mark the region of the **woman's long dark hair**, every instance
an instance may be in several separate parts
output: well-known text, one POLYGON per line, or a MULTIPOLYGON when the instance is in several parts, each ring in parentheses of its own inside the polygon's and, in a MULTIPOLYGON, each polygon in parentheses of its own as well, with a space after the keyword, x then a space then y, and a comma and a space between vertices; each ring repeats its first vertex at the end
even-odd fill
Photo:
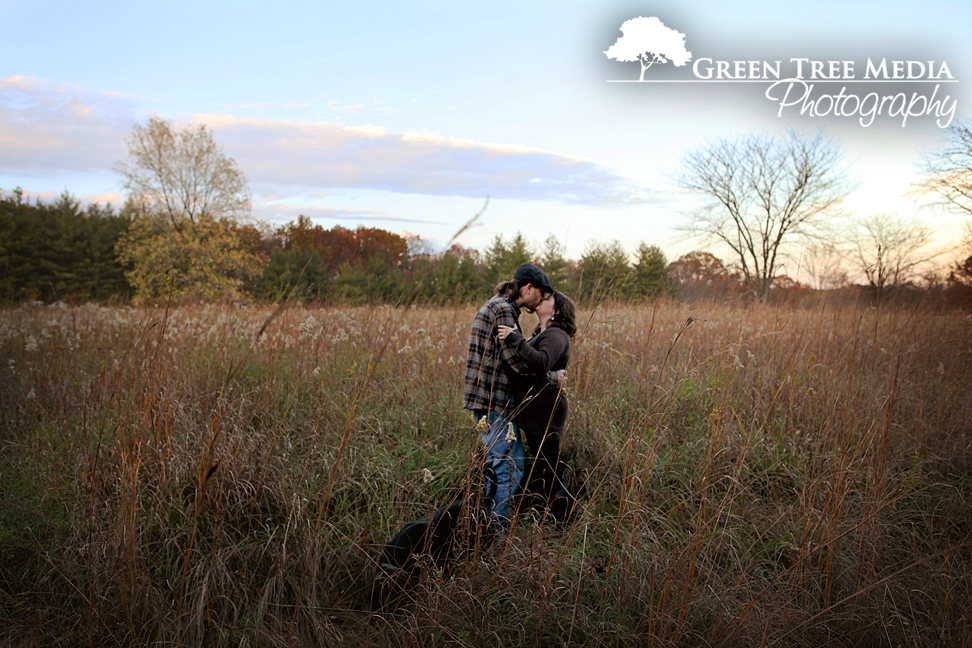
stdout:
MULTIPOLYGON (((554 298, 554 315, 547 325, 557 327, 563 329, 572 338, 576 332, 576 309, 574 303, 567 296, 555 290, 553 294, 554 298)), ((538 323, 533 335, 540 333, 540 327, 538 323)))

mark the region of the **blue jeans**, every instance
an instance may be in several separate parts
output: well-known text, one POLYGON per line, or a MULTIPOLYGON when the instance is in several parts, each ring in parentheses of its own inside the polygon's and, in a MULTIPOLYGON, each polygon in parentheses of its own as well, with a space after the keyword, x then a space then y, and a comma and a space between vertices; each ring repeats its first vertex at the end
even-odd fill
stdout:
POLYGON ((524 470, 524 449, 520 434, 515 423, 505 415, 494 411, 473 410, 474 425, 478 423, 485 415, 487 419, 488 429, 480 435, 485 448, 487 463, 495 473, 497 484, 491 515, 494 520, 505 527, 509 525, 512 500, 518 489, 524 470), (507 440, 512 426, 513 440, 507 440))

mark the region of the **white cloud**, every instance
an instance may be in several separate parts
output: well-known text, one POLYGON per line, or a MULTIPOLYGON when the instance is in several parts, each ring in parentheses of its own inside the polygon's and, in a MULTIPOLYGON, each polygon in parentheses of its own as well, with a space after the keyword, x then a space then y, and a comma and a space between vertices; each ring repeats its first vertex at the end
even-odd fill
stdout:
POLYGON ((3 151, 0 161, 0 170, 28 175, 53 176, 72 171, 91 172, 104 171, 125 154, 124 136, 137 120, 132 102, 123 97, 99 95, 68 86, 52 88, 45 80, 29 77, 15 76, 0 80, 0 147, 3 151))
POLYGON ((22 193, 23 197, 29 200, 32 200, 44 202, 51 202, 56 199, 57 193, 53 191, 40 192, 24 191, 22 193))
MULTIPOLYGON (((360 103, 356 104, 344 104, 337 100, 329 100, 326 105, 331 111, 339 113, 355 114, 367 110, 366 106, 360 103)), ((384 112, 386 112, 390 109, 380 109, 384 112)))
POLYGON ((44 80, 31 77, 27 77, 20 75, 16 75, 0 80, 0 88, 5 88, 25 90, 35 89, 45 83, 44 80))
POLYGON ((79 197, 82 202, 89 203, 105 204, 110 203, 119 208, 124 202, 124 198, 120 192, 109 192, 102 194, 84 194, 79 197))
POLYGON ((123 97, 99 95, 68 86, 52 88, 46 81, 30 77, 15 76, 0 80, 0 147, 3 151, 0 161, 0 170, 32 175, 55 175, 67 171, 103 171, 125 154, 124 136, 136 120, 134 108, 130 101, 123 97))
POLYGON ((254 102, 228 106, 231 107, 245 109, 258 109, 281 110, 286 110, 307 108, 310 104, 307 102, 290 102, 286 103, 270 102, 254 102))
POLYGON ((350 127, 328 122, 301 122, 243 119, 227 115, 199 115, 195 118, 218 131, 218 139, 252 179, 277 185, 310 188, 356 188, 440 196, 485 197, 533 201, 552 201, 576 204, 640 203, 655 200, 654 195, 595 162, 539 149, 511 145, 478 143, 426 133, 396 133, 377 126, 350 127))
MULTIPOLYGON (((193 118, 213 128, 217 141, 237 161, 251 183, 274 185, 290 195, 344 188, 455 197, 507 199, 593 205, 634 204, 659 200, 657 193, 646 190, 596 162, 541 149, 505 144, 490 144, 445 137, 437 134, 391 132, 378 125, 352 127, 334 123, 243 118, 227 114, 200 114, 193 118)), ((129 98, 92 93, 65 85, 54 87, 42 80, 17 76, 0 81, 0 171, 56 178, 67 172, 106 172, 127 153, 124 141, 135 121, 145 121, 129 98)))

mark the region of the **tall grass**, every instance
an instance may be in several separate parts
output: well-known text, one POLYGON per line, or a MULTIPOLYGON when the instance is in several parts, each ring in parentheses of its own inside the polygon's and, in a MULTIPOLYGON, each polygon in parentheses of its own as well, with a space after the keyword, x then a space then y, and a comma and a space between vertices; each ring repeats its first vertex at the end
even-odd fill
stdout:
POLYGON ((306 645, 963 646, 972 638, 972 318, 953 314, 847 306, 804 309, 661 304, 582 311, 569 374, 571 417, 563 447, 568 479, 580 496, 577 515, 563 527, 523 514, 506 541, 464 558, 446 573, 427 568, 411 600, 394 612, 369 613, 367 591, 381 544, 408 520, 421 517, 459 494, 478 451, 477 435, 460 407, 466 340, 474 309, 302 308, 283 310, 210 306, 146 309, 28 305, 0 311, 0 645, 306 645))

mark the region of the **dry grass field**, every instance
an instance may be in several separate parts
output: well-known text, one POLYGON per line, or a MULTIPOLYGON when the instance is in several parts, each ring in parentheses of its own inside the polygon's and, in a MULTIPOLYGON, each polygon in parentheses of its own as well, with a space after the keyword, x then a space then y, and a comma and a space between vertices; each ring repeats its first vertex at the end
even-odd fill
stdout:
POLYGON ((569 481, 579 493, 579 509, 570 524, 558 525, 529 514, 520 516, 508 539, 458 561, 448 572, 426 569, 410 599, 393 611, 369 612, 367 592, 381 545, 408 520, 421 517, 455 497, 475 462, 478 438, 461 406, 462 368, 473 309, 289 308, 207 306, 152 309, 26 305, 0 313, 0 646, 339 646, 972 646, 972 318, 964 314, 832 305, 801 308, 661 304, 582 310, 569 374, 571 417, 563 446, 569 481))

